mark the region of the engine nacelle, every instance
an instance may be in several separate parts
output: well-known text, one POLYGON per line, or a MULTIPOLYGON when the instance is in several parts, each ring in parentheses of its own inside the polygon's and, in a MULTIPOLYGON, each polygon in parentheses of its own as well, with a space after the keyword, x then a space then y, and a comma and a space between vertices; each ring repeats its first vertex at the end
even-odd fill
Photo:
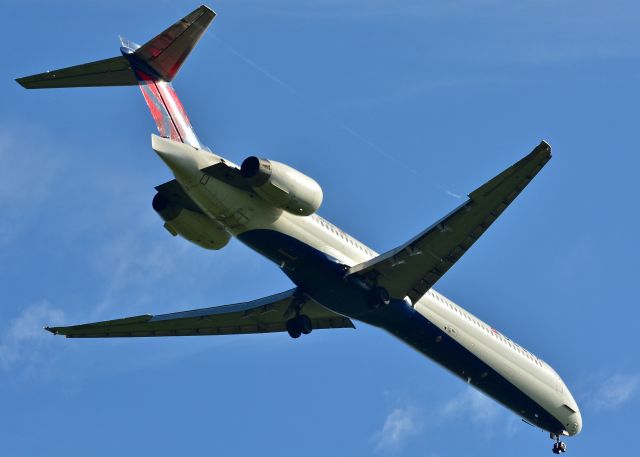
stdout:
POLYGON ((226 245, 230 239, 230 235, 219 227, 215 222, 201 213, 193 211, 180 207, 158 193, 154 196, 152 204, 153 208, 165 222, 164 227, 174 236, 179 235, 187 240, 204 248, 215 250, 220 249, 226 245))
POLYGON ((241 173, 248 181, 250 185, 258 195, 271 204, 290 213, 303 216, 311 215, 319 209, 323 199, 323 193, 319 184, 313 179, 282 163, 252 156, 244 160, 241 166, 241 173))

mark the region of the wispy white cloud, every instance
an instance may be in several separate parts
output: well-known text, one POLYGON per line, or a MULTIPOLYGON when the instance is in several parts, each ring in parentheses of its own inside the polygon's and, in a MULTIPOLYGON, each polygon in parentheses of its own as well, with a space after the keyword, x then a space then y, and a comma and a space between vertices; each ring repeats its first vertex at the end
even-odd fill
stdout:
MULTIPOLYGON (((121 233, 113 237, 107 246, 99 247, 95 252, 95 260, 99 268, 109 277, 108 288, 105 292, 109 295, 144 284, 145 288, 155 285, 163 278, 175 271, 176 266, 174 260, 176 253, 163 249, 163 245, 144 242, 144 230, 132 228, 128 233, 121 233)), ((185 250, 187 242, 178 244, 175 248, 179 253, 185 250)), ((157 230, 161 230, 161 225, 159 221, 157 230)))
POLYGON ((468 387, 459 394, 444 404, 439 412, 440 416, 444 419, 465 417, 470 419, 472 423, 485 426, 489 426, 495 423, 500 417, 500 408, 496 402, 472 387, 468 387))
POLYGON ((379 453, 384 452, 396 452, 405 444, 407 440, 416 435, 420 431, 421 427, 416 410, 411 407, 400 407, 392 410, 387 416, 381 429, 372 437, 375 445, 375 451, 379 453))
POLYGON ((429 408, 428 413, 423 413, 417 408, 413 406, 415 402, 400 401, 400 404, 408 404, 412 406, 400 407, 395 407, 387 416, 381 428, 373 436, 374 450, 378 453, 396 454, 413 438, 426 428, 434 433, 443 428, 450 428, 452 423, 461 426, 473 427, 475 432, 480 434, 483 438, 488 440, 506 436, 514 436, 523 428, 520 419, 483 393, 470 386, 466 386, 459 393, 435 408, 429 408))
POLYGON ((6 370, 18 363, 25 364, 36 362, 41 358, 41 352, 44 348, 44 340, 48 335, 43 329, 43 324, 54 325, 62 323, 64 319, 64 314, 62 310, 52 307, 48 302, 42 302, 27 307, 15 318, 11 321, 6 331, 0 335, 0 368, 6 370))
POLYGON ((23 215, 25 206, 32 207, 42 202, 47 196, 47 191, 59 169, 58 159, 51 155, 47 141, 37 141, 44 145, 36 146, 31 138, 41 136, 33 127, 27 128, 23 127, 10 129, 4 128, 0 129, 0 177, 0 211, 3 216, 0 222, 0 246, 9 242, 23 229, 25 223, 23 215))
POLYGON ((119 210, 111 210, 111 204, 116 205, 117 199, 104 201, 107 213, 115 213, 106 223, 117 228, 122 220, 128 221, 126 227, 103 234, 104 242, 90 244, 87 253, 87 261, 102 279, 102 287, 99 292, 100 298, 90 315, 83 318, 95 319, 112 318, 114 313, 161 312, 164 305, 170 304, 170 311, 223 304, 215 302, 215 297, 209 297, 213 302, 192 302, 202 297, 202 293, 217 284, 223 283, 226 276, 235 274, 233 267, 254 269, 256 265, 249 263, 255 254, 239 243, 231 242, 219 253, 204 250, 179 237, 173 237, 162 228, 162 220, 150 209, 144 212, 126 209, 130 204, 121 204, 119 210), (173 303, 166 303, 172 300, 180 300, 173 303), (167 290, 173 285, 175 289, 167 290))
POLYGON ((468 386, 458 394, 442 405, 436 413, 436 420, 441 425, 452 422, 469 424, 477 429, 485 439, 493 439, 497 436, 514 436, 521 428, 522 423, 519 418, 501 406, 494 400, 472 387, 468 386))
POLYGON ((10 132, 3 129, 0 132, 0 159, 4 165, 0 169, 0 200, 4 205, 11 201, 27 199, 33 195, 41 194, 47 184, 40 179, 33 180, 29 177, 36 167, 34 162, 39 164, 41 157, 31 157, 31 151, 25 155, 24 148, 24 143, 18 141, 10 132), (35 185, 25 185, 31 183, 35 185))
POLYGON ((589 404, 597 412, 617 409, 632 400, 637 394, 640 389, 640 373, 624 374, 616 373, 601 381, 592 396, 589 404))

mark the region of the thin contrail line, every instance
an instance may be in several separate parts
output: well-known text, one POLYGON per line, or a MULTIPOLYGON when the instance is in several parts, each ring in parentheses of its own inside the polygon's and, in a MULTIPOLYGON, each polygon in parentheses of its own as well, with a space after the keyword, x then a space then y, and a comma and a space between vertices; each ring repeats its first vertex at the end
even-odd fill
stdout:
MULTIPOLYGON (((213 37, 233 54, 252 68, 261 73, 270 80, 302 100, 309 100, 303 95, 299 91, 258 64, 254 61, 244 55, 232 46, 214 34, 213 37)), ((420 173, 410 167, 393 155, 387 152, 343 122, 337 122, 336 125, 341 129, 368 146, 382 156, 416 176, 420 176, 420 173)), ((464 197, 449 190, 432 180, 428 181, 435 187, 442 191, 447 195, 453 198, 460 199, 464 197)))
POLYGON ((300 96, 299 92, 279 78, 259 65, 255 62, 242 54, 233 47, 214 34, 213 33, 213 37, 220 43, 225 46, 228 50, 239 58, 247 64, 255 69, 271 80, 292 93, 297 96, 300 96))
POLYGON ((388 153, 366 138, 345 124, 343 122, 339 127, 354 137, 370 147, 386 158, 394 162, 414 175, 419 176, 418 172, 408 166, 396 157, 388 153))

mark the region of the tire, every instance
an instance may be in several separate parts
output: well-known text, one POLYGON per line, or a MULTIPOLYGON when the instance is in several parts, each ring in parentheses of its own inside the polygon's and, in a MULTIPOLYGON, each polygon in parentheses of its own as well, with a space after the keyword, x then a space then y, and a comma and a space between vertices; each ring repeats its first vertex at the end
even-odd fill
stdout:
POLYGON ((298 320, 294 318, 287 321, 286 325, 287 329, 287 331, 290 337, 295 339, 300 337, 302 333, 298 320))
POLYGON ((313 326, 310 318, 306 315, 301 315, 298 317, 299 323, 298 321, 298 326, 301 332, 301 333, 306 335, 312 332, 313 326))

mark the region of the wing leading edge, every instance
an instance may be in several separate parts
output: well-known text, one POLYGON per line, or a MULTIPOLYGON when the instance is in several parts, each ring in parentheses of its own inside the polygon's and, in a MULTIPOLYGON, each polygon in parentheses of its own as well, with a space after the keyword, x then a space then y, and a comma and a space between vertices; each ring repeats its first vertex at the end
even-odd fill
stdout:
MULTIPOLYGON (((297 299, 297 288, 257 300, 234 304, 159 315, 143 315, 113 320, 63 327, 44 327, 52 333, 70 338, 144 337, 176 336, 221 335, 278 332, 286 331, 286 322, 291 313, 290 305, 297 299)), ((330 311, 309 298, 303 305, 302 312, 310 317, 314 329, 345 328, 355 328, 350 319, 330 311)))
POLYGON ((368 261, 353 267, 349 270, 349 275, 359 275, 372 283, 386 288, 392 297, 403 298, 407 296, 415 303, 449 270, 480 237, 529 183, 533 178, 551 158, 551 147, 544 140, 528 155, 471 193, 466 202, 411 240, 397 248, 368 261))

